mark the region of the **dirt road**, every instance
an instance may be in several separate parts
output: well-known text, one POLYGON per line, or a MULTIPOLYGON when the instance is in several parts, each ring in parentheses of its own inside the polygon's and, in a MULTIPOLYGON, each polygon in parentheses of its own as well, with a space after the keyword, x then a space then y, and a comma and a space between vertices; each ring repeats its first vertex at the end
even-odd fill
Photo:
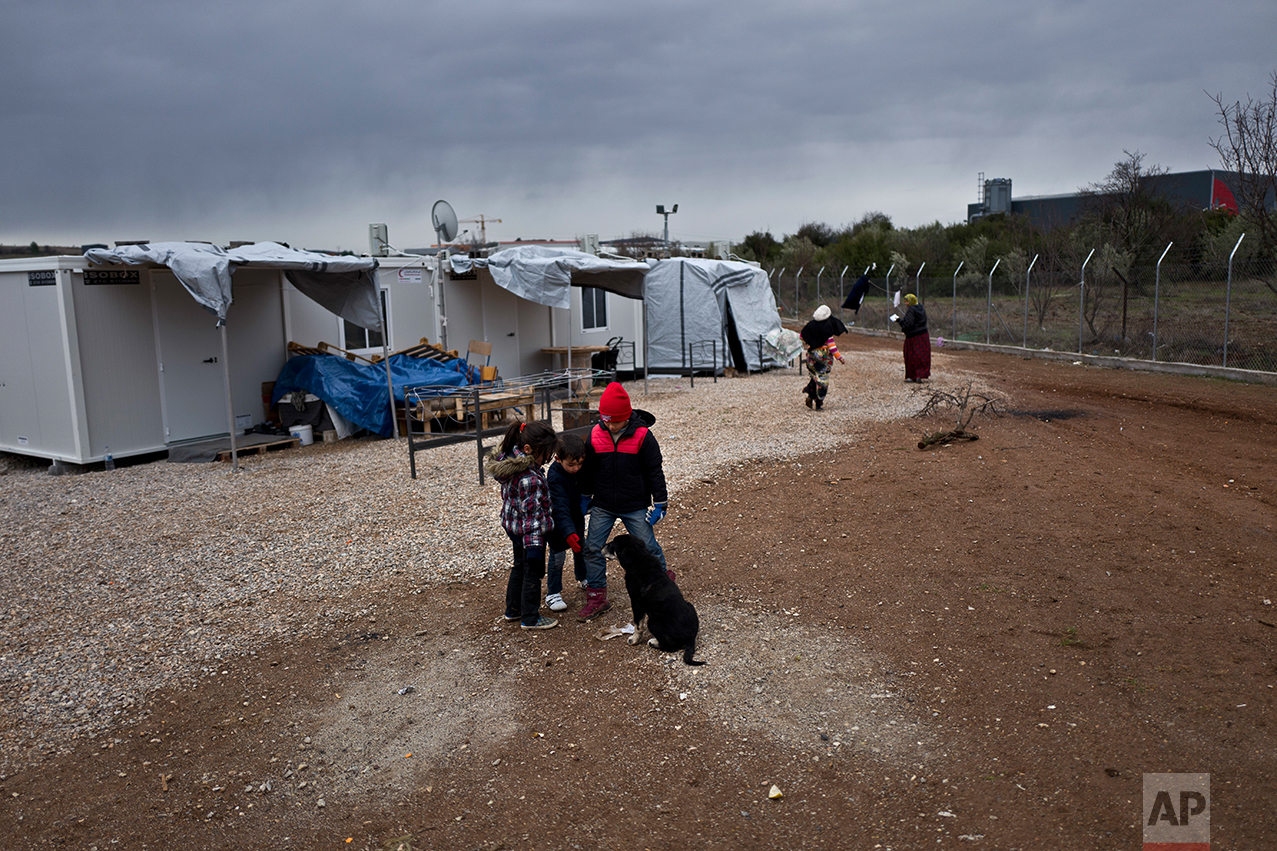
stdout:
MULTIPOLYGON (((970 351, 947 355, 1006 401, 1004 416, 976 419, 979 441, 920 451, 918 436, 946 423, 912 420, 855 430, 839 452, 761 465, 745 459, 676 499, 658 531, 683 589, 701 612, 700 667, 594 634, 628 618, 622 606, 595 622, 528 634, 495 622, 503 581, 459 582, 399 598, 378 596, 376 620, 350 618, 326 635, 234 659, 196 689, 154 695, 141 724, 124 717, 110 736, 0 779, 0 834, 12 848, 427 849, 568 848, 1136 848, 1140 842, 1143 773, 1210 772, 1212 848, 1266 848, 1277 834, 1274 717, 1277 572, 1277 389, 1233 382, 1089 368, 970 351)), ((850 353, 899 344, 850 336, 850 353)), ((814 415, 795 394, 795 428, 814 415)))

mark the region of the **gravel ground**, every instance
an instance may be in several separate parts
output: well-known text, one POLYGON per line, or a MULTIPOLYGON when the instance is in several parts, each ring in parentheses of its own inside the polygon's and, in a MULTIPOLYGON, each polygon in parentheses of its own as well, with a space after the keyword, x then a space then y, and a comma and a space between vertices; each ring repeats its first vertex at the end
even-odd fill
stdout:
MULTIPOLYGON (((472 443, 419 452, 417 480, 410 479, 404 441, 356 439, 242 458, 238 474, 224 464, 146 463, 58 478, 44 474, 47 463, 0 455, 0 774, 45 754, 67 752, 80 738, 101 733, 153 691, 217 675, 221 662, 272 643, 316 636, 355 617, 376 619, 377 590, 409 584, 416 588, 505 570, 509 544, 499 528, 500 493, 491 481, 480 487, 472 443)), ((655 414, 672 501, 691 484, 752 460, 785 458, 831 448, 854 438, 857 423, 905 418, 921 409, 920 388, 902 383, 898 353, 860 353, 835 370, 829 405, 819 414, 802 407, 803 378, 792 369, 730 380, 652 379, 645 397, 641 381, 627 383, 635 405, 655 414)))

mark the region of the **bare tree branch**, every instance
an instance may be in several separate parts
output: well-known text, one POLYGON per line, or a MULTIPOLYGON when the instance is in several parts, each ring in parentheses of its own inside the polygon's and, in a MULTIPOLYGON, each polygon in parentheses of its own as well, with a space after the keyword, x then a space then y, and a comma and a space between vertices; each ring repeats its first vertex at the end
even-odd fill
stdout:
POLYGON ((1218 121, 1225 131, 1222 136, 1210 140, 1210 144, 1219 154, 1224 170, 1236 172, 1237 190, 1235 195, 1240 211, 1258 230, 1262 249, 1267 252, 1277 248, 1277 221, 1270 208, 1270 198, 1277 197, 1277 70, 1270 77, 1271 86, 1267 99, 1256 100, 1247 94, 1246 101, 1225 102, 1222 94, 1208 95, 1216 105, 1218 121))
POLYGON ((924 407, 915 417, 922 418, 951 411, 955 414, 955 429, 932 433, 924 433, 923 438, 918 444, 919 450, 935 444, 947 444, 962 440, 971 441, 977 440, 978 436, 970 427, 972 419, 978 414, 1001 416, 998 407, 1000 399, 974 392, 972 382, 968 381, 965 385, 950 392, 938 387, 929 387, 924 407))

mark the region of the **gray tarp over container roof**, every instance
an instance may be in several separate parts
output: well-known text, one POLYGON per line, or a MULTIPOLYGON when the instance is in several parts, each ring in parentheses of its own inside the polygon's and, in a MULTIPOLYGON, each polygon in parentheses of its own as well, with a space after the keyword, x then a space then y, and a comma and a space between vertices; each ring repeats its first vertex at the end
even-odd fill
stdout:
POLYGON ((364 328, 382 330, 379 298, 373 272, 379 263, 375 259, 345 255, 329 255, 293 249, 270 241, 228 249, 211 244, 183 242, 160 242, 118 246, 114 249, 88 249, 83 254, 90 262, 98 264, 159 265, 168 267, 196 301, 224 322, 233 297, 232 276, 239 266, 280 269, 297 289, 328 310, 364 328))
MULTIPOLYGON (((297 289, 331 312, 368 329, 383 331, 379 294, 374 274, 378 260, 347 255, 329 255, 293 249, 273 242, 266 242, 226 249, 206 243, 162 242, 119 246, 114 249, 89 249, 84 252, 86 259, 95 264, 161 265, 167 267, 197 302, 217 317, 222 338, 223 370, 227 408, 227 425, 234 469, 239 470, 226 329, 227 313, 233 300, 232 277, 237 268, 247 266, 280 270, 297 289)), ((397 423, 394 417, 394 395, 390 392, 391 420, 397 437, 397 423)), ((388 358, 386 364, 388 388, 393 389, 388 358)))
POLYGON ((628 298, 643 299, 644 278, 649 268, 647 264, 639 261, 609 259, 574 250, 533 245, 504 249, 487 258, 471 258, 465 255, 454 255, 449 258, 454 272, 461 274, 470 272, 473 268, 487 268, 495 283, 519 297, 539 304, 562 309, 570 309, 571 299, 569 287, 574 285, 602 289, 628 298))

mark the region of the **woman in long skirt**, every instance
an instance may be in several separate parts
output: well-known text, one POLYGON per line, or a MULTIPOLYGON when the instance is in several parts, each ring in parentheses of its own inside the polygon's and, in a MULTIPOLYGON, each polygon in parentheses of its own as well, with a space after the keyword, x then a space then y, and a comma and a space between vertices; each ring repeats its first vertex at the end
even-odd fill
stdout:
POLYGON ((906 375, 906 381, 918 382, 929 378, 931 366, 931 348, 925 311, 914 294, 904 295, 904 301, 908 304, 908 308, 897 320, 905 336, 903 351, 906 375))

